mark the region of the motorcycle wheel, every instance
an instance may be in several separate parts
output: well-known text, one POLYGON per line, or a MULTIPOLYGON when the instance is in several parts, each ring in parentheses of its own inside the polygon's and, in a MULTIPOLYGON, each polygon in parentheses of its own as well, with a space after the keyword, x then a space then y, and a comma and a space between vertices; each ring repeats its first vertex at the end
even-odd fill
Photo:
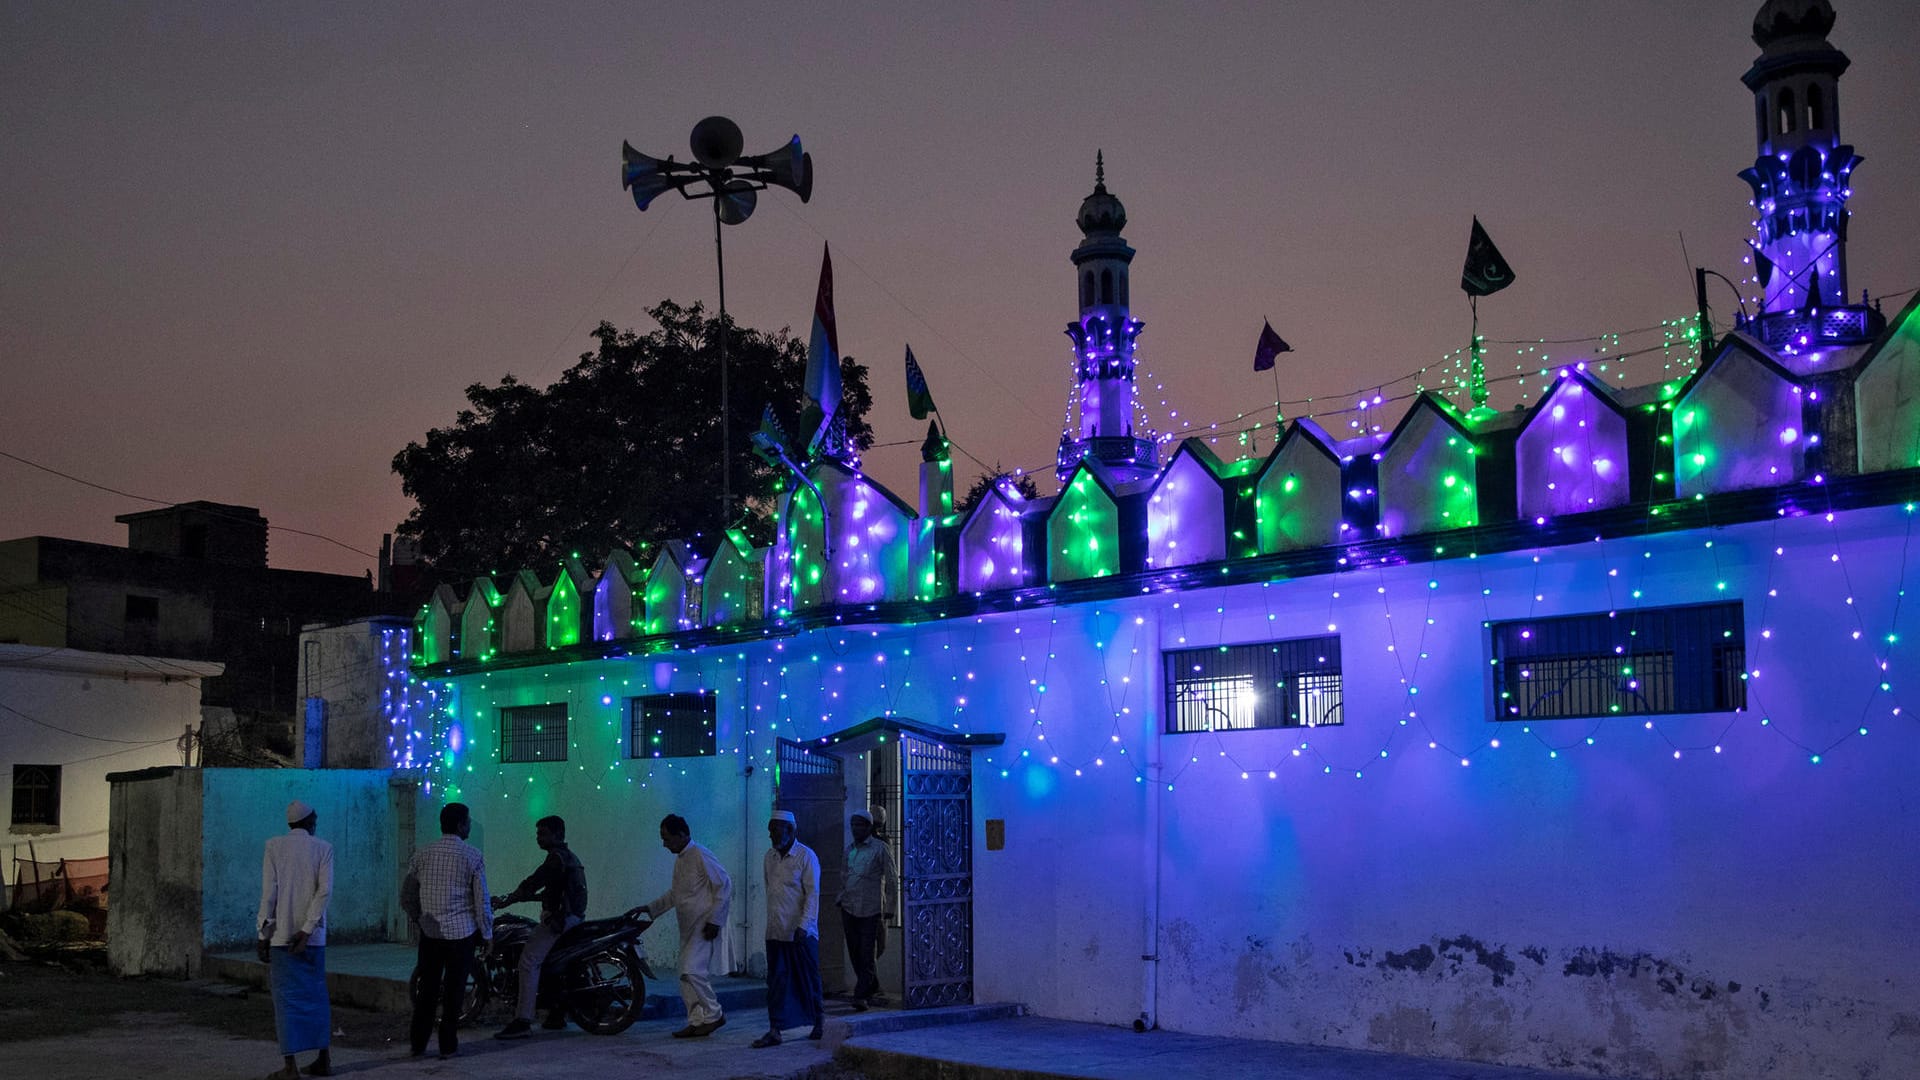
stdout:
POLYGON ((566 995, 569 1017, 584 1030, 595 1035, 613 1035, 622 1032, 634 1022, 644 1004, 644 979, 624 953, 608 951, 588 958, 569 973, 566 995))
MULTIPOLYGON (((470 966, 459 1018, 460 1025, 470 1025, 478 1022, 487 1005, 490 994, 484 964, 477 959, 470 966)), ((410 975, 408 987, 410 1004, 418 1002, 420 991, 420 973, 417 965, 410 975)))

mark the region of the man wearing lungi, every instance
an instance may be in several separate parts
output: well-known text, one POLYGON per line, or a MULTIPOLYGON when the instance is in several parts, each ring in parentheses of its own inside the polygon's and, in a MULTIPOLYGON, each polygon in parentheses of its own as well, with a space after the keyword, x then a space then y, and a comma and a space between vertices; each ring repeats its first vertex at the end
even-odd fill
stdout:
POLYGON ((264 849, 261 898, 257 917, 259 958, 269 965, 276 1028, 285 1065, 268 1080, 298 1080, 301 1072, 294 1055, 305 1050, 318 1050, 318 1055, 305 1071, 314 1076, 331 1076, 330 1053, 331 1018, 325 978, 326 911, 332 889, 333 867, 332 845, 314 836, 318 814, 309 804, 296 799, 286 807, 287 833, 269 838, 264 849))
POLYGON ((820 864, 815 853, 795 838, 795 818, 791 811, 774 811, 767 826, 771 846, 763 860, 768 911, 766 936, 769 1030, 750 1045, 758 1049, 780 1044, 783 1030, 811 1024, 808 1039, 822 1039, 823 994, 818 955, 818 931, 820 864))

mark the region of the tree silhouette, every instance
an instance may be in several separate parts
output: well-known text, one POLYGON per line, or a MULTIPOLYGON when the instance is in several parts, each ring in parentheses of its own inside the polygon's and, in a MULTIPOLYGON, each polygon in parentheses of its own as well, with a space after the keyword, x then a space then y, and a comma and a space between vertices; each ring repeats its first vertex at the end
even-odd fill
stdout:
MULTIPOLYGON (((772 334, 728 323, 732 449, 729 462, 737 520, 720 521, 721 447, 718 317, 665 300, 647 311, 658 327, 644 335, 603 322, 591 333, 598 346, 543 390, 506 374, 497 385, 473 384, 451 426, 435 428, 396 454, 392 466, 415 505, 397 531, 417 541, 423 562, 442 579, 547 566, 574 552, 593 561, 620 547, 641 552, 671 538, 711 542, 723 525, 742 525, 757 538, 769 537, 780 477, 749 450, 749 440, 768 404, 791 433, 801 412, 807 347, 786 328, 772 334)), ((863 364, 840 358, 849 445, 865 450, 874 438, 865 417, 872 403, 863 364)))

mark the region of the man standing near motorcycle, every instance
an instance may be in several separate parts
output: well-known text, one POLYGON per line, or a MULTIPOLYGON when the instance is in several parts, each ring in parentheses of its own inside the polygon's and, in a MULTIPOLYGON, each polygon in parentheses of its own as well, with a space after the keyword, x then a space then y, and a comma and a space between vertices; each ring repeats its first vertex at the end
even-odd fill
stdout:
MULTIPOLYGON (((565 821, 555 814, 536 821, 536 843, 547 855, 542 865, 505 896, 495 899, 495 906, 502 907, 537 898, 541 904, 541 919, 529 935, 518 960, 518 993, 515 1018, 494 1037, 498 1039, 517 1039, 529 1036, 536 1005, 541 967, 559 936, 583 920, 587 902, 587 890, 583 865, 565 844, 565 821)), ((566 1024, 564 1009, 551 1008, 542 1026, 550 1031, 564 1028, 566 1024)))
POLYGON ((708 849, 692 841, 687 821, 675 813, 663 818, 659 830, 662 845, 676 856, 669 890, 645 907, 649 915, 657 918, 669 909, 676 913, 681 935, 679 984, 688 1017, 687 1025, 672 1033, 675 1038, 706 1037, 726 1022, 710 982, 717 954, 724 952, 722 933, 731 905, 731 878, 708 849))
POLYGON ((471 814, 465 803, 447 803, 440 812, 442 839, 415 852, 402 885, 401 906, 419 928, 418 962, 420 989, 410 1028, 412 1056, 424 1055, 438 1015, 438 1045, 441 1059, 453 1057, 458 1049, 458 1023, 469 969, 477 949, 483 954, 493 935, 493 916, 481 851, 465 842, 471 831, 471 814))

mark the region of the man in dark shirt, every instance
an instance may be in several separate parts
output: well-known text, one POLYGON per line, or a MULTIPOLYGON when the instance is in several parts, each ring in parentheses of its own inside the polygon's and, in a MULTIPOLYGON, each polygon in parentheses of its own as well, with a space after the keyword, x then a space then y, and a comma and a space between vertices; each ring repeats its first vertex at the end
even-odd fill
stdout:
MULTIPOLYGON (((537 898, 542 912, 539 924, 531 931, 518 962, 518 998, 515 1018, 495 1036, 498 1040, 524 1038, 530 1034, 538 990, 540 969, 558 937, 583 919, 588 898, 583 864, 565 844, 565 822, 560 816, 548 816, 536 822, 536 841, 547 854, 545 861, 510 893, 494 902, 501 907, 537 898)), ((566 1022, 563 1010, 556 1007, 550 1011, 542 1027, 549 1029, 562 1029, 566 1022)))

